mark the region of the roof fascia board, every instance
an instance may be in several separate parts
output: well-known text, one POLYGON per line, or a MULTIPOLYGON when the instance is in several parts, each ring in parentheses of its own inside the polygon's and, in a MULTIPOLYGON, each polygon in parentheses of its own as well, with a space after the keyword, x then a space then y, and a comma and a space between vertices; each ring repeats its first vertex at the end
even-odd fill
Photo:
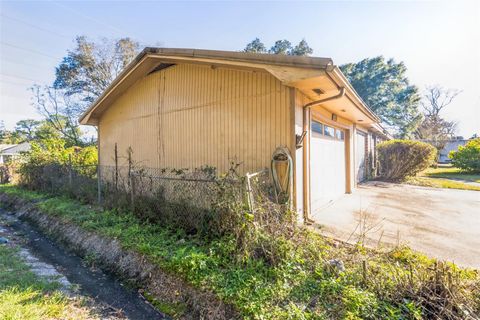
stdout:
POLYGON ((165 48, 147 48, 143 50, 152 55, 156 55, 162 57, 170 56, 187 58, 192 59, 208 59, 206 60, 219 59, 222 61, 235 62, 244 62, 256 64, 273 65, 287 66, 320 69, 324 69, 328 66, 333 65, 333 61, 329 58, 311 57, 301 56, 278 55, 254 53, 238 52, 213 50, 191 49, 165 48))
POLYGON ((143 50, 142 53, 124 69, 114 80, 107 88, 91 105, 81 116, 79 122, 84 125, 89 124, 94 124, 89 122, 90 115, 95 110, 97 106, 101 104, 110 94, 116 88, 135 70, 148 58, 146 54, 145 55, 143 50))

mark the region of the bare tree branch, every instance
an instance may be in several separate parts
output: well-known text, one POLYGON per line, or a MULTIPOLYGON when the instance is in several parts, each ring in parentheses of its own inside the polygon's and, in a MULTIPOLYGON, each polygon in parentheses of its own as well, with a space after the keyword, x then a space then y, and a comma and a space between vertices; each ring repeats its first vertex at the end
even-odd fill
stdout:
POLYGON ((71 145, 82 145, 81 132, 78 125, 77 118, 77 113, 75 110, 75 105, 72 104, 66 93, 60 90, 48 86, 42 87, 35 85, 31 88, 33 94, 32 103, 37 110, 45 119, 64 139, 68 140, 71 145))
POLYGON ((453 101, 461 92, 460 90, 446 89, 439 86, 430 86, 432 87, 427 87, 426 91, 421 102, 423 108, 426 116, 438 116, 441 111, 446 107, 452 103, 453 101))
POLYGON ((460 90, 445 89, 439 86, 432 86, 426 88, 421 104, 424 111, 424 118, 422 122, 415 132, 415 138, 428 142, 437 148, 439 151, 444 148, 448 140, 452 139, 454 136, 456 131, 457 123, 443 119, 440 115, 441 111, 451 104, 454 100, 461 92, 460 90))

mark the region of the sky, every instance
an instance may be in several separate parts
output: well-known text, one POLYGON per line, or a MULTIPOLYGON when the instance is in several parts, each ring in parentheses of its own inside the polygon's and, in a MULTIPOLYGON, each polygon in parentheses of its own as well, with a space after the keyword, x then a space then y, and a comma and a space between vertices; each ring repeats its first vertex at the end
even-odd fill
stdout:
POLYGON ((74 37, 84 35, 92 39, 130 37, 144 45, 169 47, 209 49, 238 51, 257 36, 269 47, 276 40, 285 38, 295 44, 304 38, 314 50, 314 56, 329 57, 338 65, 380 55, 406 63, 409 80, 421 89, 434 85, 463 91, 442 114, 446 119, 458 122, 458 134, 468 137, 475 133, 480 134, 480 1, 473 0, 439 1, 400 1, 272 2, 196 1, 192 2, 88 1, 0 1, 0 118, 8 129, 12 129, 18 120, 40 117, 31 105, 31 95, 28 90, 34 83, 42 85, 52 84, 55 74, 55 67, 74 45, 74 37))

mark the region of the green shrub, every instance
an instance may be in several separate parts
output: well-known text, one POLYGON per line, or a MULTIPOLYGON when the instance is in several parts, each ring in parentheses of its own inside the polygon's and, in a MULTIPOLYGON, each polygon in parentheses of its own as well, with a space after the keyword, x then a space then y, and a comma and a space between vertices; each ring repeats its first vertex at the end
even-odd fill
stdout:
POLYGON ((418 173, 428 168, 434 162, 437 150, 431 145, 423 142, 407 140, 391 140, 379 144, 377 147, 380 170, 379 177, 382 179, 393 181, 401 181, 408 177, 414 176, 418 173))
MULTIPOLYGON (((297 227, 294 232, 281 236, 268 233, 266 228, 259 229, 258 220, 248 227, 254 237, 252 246, 238 247, 238 236, 234 233, 214 238, 208 238, 201 235, 189 235, 178 228, 169 228, 155 224, 147 223, 129 211, 103 210, 63 197, 50 197, 9 185, 0 187, 0 194, 5 193, 13 197, 35 200, 34 206, 44 213, 78 225, 83 228, 117 240, 123 248, 137 252, 159 267, 180 277, 191 285, 214 293, 225 302, 233 305, 244 319, 258 320, 297 319, 447 319, 476 319, 475 315, 480 314, 480 278, 477 270, 461 269, 451 263, 442 263, 404 247, 378 249, 374 250, 336 243, 309 229, 297 227), (251 254, 246 255, 238 250, 252 250, 251 254), (343 270, 331 261, 342 262, 343 270), (237 255, 243 255, 245 259, 237 259, 237 255)), ((165 305, 154 300, 148 293, 147 298, 163 311, 175 315, 183 312, 184 303, 165 305)), ((10 202, 4 201, 0 206, 6 206, 10 202)))
POLYGON ((458 151, 450 151, 449 157, 452 161, 452 165, 463 170, 473 172, 480 172, 480 138, 476 138, 467 142, 465 146, 459 146, 458 151))
POLYGON ((19 175, 18 183, 33 190, 44 191, 59 194, 66 194, 84 202, 94 201, 97 197, 97 183, 95 179, 98 161, 97 150, 96 146, 76 147, 67 147, 65 140, 52 138, 31 142, 31 150, 23 154, 17 164, 18 168, 16 171, 19 175))

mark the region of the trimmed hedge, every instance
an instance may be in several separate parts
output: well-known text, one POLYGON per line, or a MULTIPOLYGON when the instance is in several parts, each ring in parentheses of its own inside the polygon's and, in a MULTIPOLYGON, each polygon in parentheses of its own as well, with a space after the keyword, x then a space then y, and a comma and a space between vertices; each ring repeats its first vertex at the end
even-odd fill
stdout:
POLYGON ((408 140, 391 140, 379 144, 377 147, 379 163, 379 178, 391 181, 402 181, 409 177, 414 176, 418 173, 426 169, 435 162, 437 150, 431 145, 423 142, 408 140))
POLYGON ((476 138, 467 142, 465 146, 459 146, 458 151, 450 151, 449 157, 452 161, 453 166, 466 171, 475 172, 480 172, 480 138, 476 138))

